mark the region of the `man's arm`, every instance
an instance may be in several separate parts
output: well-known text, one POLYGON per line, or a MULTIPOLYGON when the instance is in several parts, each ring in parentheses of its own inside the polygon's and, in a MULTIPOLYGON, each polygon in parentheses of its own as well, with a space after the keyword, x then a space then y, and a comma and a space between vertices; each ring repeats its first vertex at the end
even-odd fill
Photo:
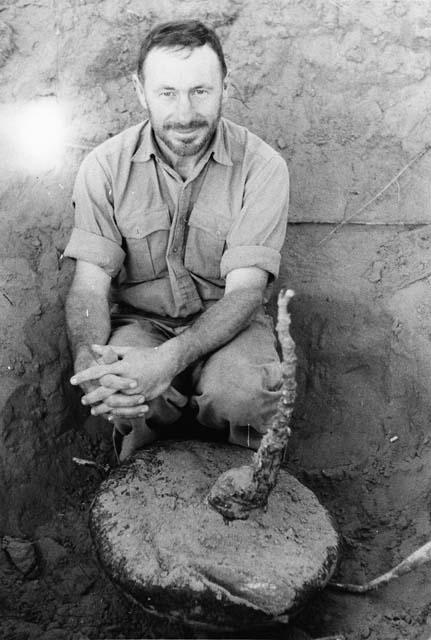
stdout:
MULTIPOLYGON (((67 297, 65 306, 68 337, 73 356, 75 373, 96 365, 98 360, 91 348, 92 343, 97 343, 105 345, 109 337, 111 329, 109 307, 109 295, 111 279, 101 268, 94 264, 78 260, 73 281, 67 297)), ((96 384, 92 381, 85 382, 81 385, 86 393, 97 388, 101 396, 105 398, 120 388, 130 388, 130 381, 123 380, 113 388, 109 388, 111 377, 107 376, 96 384)), ((117 359, 113 351, 105 356, 105 361, 117 359)))
POLYGON ((100 267, 90 263, 78 260, 73 281, 66 300, 66 319, 68 336, 75 364, 75 370, 81 370, 79 363, 87 359, 96 361, 90 347, 94 343, 106 344, 110 333, 109 294, 111 279, 100 267))
MULTIPOLYGON (((138 384, 137 390, 148 400, 157 397, 168 388, 174 377, 198 359, 216 350, 231 340, 250 323, 255 312, 262 303, 268 277, 267 272, 256 267, 234 269, 226 276, 225 296, 215 303, 198 318, 193 325, 178 336, 167 341, 157 348, 113 348, 122 359, 110 365, 99 365, 76 374, 72 380, 75 385, 88 381, 98 379, 107 374, 113 374, 119 383, 122 378, 131 378, 136 380, 138 384)), ((111 414, 133 416, 131 409, 124 410, 126 396, 118 394, 108 398, 94 409, 96 413, 111 410, 111 414)), ((86 395, 87 401, 92 403, 101 400, 97 390, 86 395)), ((97 351, 102 355, 103 347, 97 351)))
POLYGON ((262 303, 268 278, 268 273, 256 267, 233 269, 226 278, 225 296, 213 305, 197 319, 191 327, 175 338, 162 345, 176 364, 178 374, 190 364, 224 345, 250 324, 255 312, 262 303))

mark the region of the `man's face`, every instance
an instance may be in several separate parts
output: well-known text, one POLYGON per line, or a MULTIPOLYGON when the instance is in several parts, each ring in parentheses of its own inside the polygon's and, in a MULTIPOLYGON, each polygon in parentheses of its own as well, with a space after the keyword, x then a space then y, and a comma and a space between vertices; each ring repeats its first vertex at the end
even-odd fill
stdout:
POLYGON ((179 49, 155 48, 150 51, 144 63, 141 100, 148 110, 150 119, 155 135, 172 152, 178 156, 194 156, 205 150, 215 131, 220 118, 224 86, 220 63, 216 53, 207 45, 192 49, 179 49))

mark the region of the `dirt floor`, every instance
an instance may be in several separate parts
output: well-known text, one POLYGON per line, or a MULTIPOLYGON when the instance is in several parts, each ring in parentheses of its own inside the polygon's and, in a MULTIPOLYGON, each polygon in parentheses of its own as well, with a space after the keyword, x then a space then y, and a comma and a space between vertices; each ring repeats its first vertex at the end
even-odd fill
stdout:
MULTIPOLYGON (((431 635, 431 605, 429 567, 424 567, 369 595, 350 595, 337 593, 328 588, 314 597, 298 615, 291 626, 256 629, 255 633, 218 634, 150 616, 128 600, 108 579, 99 565, 89 532, 88 519, 90 505, 104 474, 93 469, 81 468, 82 485, 66 494, 52 517, 44 523, 37 525, 25 541, 33 543, 35 557, 28 563, 28 557, 15 559, 5 549, 0 552, 0 637, 4 640, 92 640, 123 638, 198 638, 239 637, 274 638, 282 640, 303 640, 339 634, 347 640, 369 639, 374 640, 427 640, 431 635)), ((316 483, 316 478, 298 473, 298 477, 317 493, 331 513, 342 536, 339 568, 336 579, 360 583, 376 576, 379 569, 392 567, 394 557, 399 560, 425 541, 408 537, 413 522, 396 514, 383 514, 378 522, 365 520, 355 521, 353 513, 356 507, 357 485, 345 481, 340 491, 333 491, 337 479, 328 477, 316 483), (394 535, 394 519, 398 527, 394 535)), ((113 462, 110 453, 97 455, 99 463, 113 462)), ((106 429, 101 449, 109 450, 109 437, 106 429)), ((88 456, 94 458, 94 444, 89 439, 88 456)), ((27 521, 27 532, 31 532, 33 523, 27 521)), ((286 467, 293 473, 292 465, 286 467)))

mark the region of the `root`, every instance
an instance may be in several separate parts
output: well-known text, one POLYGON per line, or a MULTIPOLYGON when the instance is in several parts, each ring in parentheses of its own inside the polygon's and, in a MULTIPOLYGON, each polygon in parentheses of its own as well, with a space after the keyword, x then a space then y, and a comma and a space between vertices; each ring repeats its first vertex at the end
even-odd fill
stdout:
POLYGON ((227 519, 247 519, 251 510, 266 507, 270 492, 275 485, 290 434, 289 424, 291 419, 296 393, 296 382, 295 378, 296 366, 295 344, 290 334, 290 325, 291 321, 287 306, 294 293, 290 290, 279 293, 278 302, 278 316, 277 331, 283 354, 283 386, 282 393, 272 425, 263 438, 260 446, 253 458, 252 464, 227 471, 218 478, 208 497, 208 501, 211 506, 227 519))
POLYGON ((431 560, 431 542, 428 542, 414 552, 388 572, 363 585, 336 583, 330 582, 328 586, 337 590, 352 593, 363 594, 375 590, 381 586, 386 584, 395 579, 421 566, 431 560))
POLYGON ((383 195, 393 184, 397 184, 398 192, 399 194, 399 187, 398 180, 409 168, 431 150, 431 145, 427 145, 406 164, 383 188, 356 211, 334 227, 318 244, 318 247, 324 243, 343 226, 360 214, 383 195))

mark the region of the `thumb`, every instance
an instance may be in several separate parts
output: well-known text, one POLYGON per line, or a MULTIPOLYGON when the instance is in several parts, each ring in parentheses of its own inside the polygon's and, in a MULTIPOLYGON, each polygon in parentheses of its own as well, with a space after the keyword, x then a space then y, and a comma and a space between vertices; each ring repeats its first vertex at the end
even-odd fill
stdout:
POLYGON ((100 356, 98 360, 98 364, 111 364, 117 361, 118 357, 114 350, 108 345, 92 345, 92 350, 95 355, 100 356))
POLYGON ((101 345, 93 344, 92 349, 96 354, 100 355, 104 359, 105 364, 109 364, 118 360, 118 356, 123 356, 132 349, 132 347, 126 346, 123 347, 111 345, 101 345), (110 362, 105 362, 106 357, 110 359, 110 362))

